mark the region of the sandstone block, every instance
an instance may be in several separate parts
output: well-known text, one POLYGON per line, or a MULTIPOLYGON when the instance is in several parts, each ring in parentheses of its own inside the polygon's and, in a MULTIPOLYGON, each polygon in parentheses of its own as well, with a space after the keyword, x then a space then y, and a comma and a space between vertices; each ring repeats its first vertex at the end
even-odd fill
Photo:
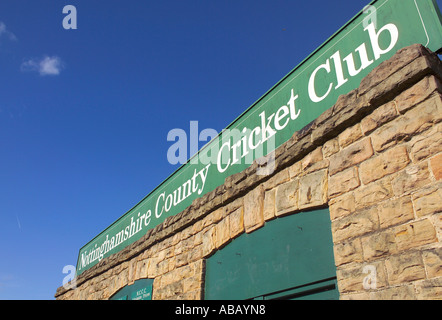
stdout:
POLYGON ((398 284, 405 283, 425 278, 425 270, 420 252, 415 252, 409 252, 389 257, 385 262, 387 273, 388 280, 390 284, 398 284))
POLYGON ((275 200, 276 188, 265 192, 264 203, 264 220, 267 221, 272 219, 276 217, 275 200))
POLYGON ((330 177, 329 186, 329 197, 332 198, 352 190, 360 186, 360 182, 357 167, 352 167, 330 177))
POLYGON ((321 170, 304 176, 299 179, 299 209, 309 208, 322 205, 327 203, 327 189, 328 185, 327 174, 327 170, 321 170))
POLYGON ((428 277, 429 278, 442 277, 442 248, 435 248, 433 249, 427 250, 422 253, 423 261, 427 271, 428 277))
POLYGON ((264 224, 263 206, 264 200, 264 189, 261 185, 253 190, 246 194, 244 198, 244 222, 245 232, 249 233, 263 226, 264 224))
POLYGON ((401 198, 384 202, 377 207, 379 208, 378 215, 379 213, 380 227, 385 228, 402 223, 404 223, 414 219, 414 215, 412 202, 410 197, 406 196, 401 198))
POLYGON ((398 250, 406 250, 411 248, 420 247, 420 246, 438 241, 437 238, 435 229, 431 222, 427 219, 409 223, 404 225, 398 226, 393 229, 395 236, 395 241, 397 245, 398 250))
POLYGON ((410 139, 411 137, 428 129, 434 124, 442 120, 442 103, 440 95, 438 94, 427 100, 426 100, 400 117, 386 124, 374 132, 371 136, 373 144, 373 148, 377 151, 380 152, 402 141, 410 139))
POLYGON ((373 292, 370 293, 370 300, 416 300, 416 297, 413 285, 401 285, 403 286, 398 286, 384 289, 379 291, 373 292))
MULTIPOLYGON (((430 159, 430 163, 431 169, 436 180, 442 180, 442 154, 440 154, 430 159)), ((441 143, 442 145, 442 140, 441 143)))
POLYGON ((396 247, 394 234, 388 230, 376 233, 362 238, 362 248, 364 259, 367 261, 390 255, 396 252, 396 247))
POLYGON ((344 130, 338 137, 339 145, 343 148, 344 148, 363 137, 361 127, 359 123, 357 123, 357 124, 344 130))
POLYGON ((439 81, 435 76, 431 75, 426 77, 420 81, 412 87, 399 94, 395 99, 397 103, 397 108, 399 112, 403 114, 405 112, 426 99, 433 93, 436 91, 442 92, 442 86, 439 81))
POLYGON ((336 243, 359 236, 363 235, 369 232, 376 231, 379 227, 379 221, 376 206, 368 209, 355 213, 338 220, 332 221, 332 231, 334 243, 336 243))
POLYGON ((389 102, 376 109, 370 114, 361 120, 361 126, 362 132, 366 135, 370 133, 382 125, 394 119, 398 116, 398 112, 396 110, 394 102, 389 102))
POLYGON ((238 236, 244 232, 244 212, 243 207, 239 207, 234 211, 230 214, 230 220, 229 218, 230 224, 230 238, 232 239, 238 236))
POLYGON ((355 196, 356 209, 363 208, 382 201, 391 198, 393 195, 393 189, 390 182, 389 177, 373 182, 365 186, 357 188, 354 192, 355 196))
POLYGON ((335 261, 336 267, 347 263, 354 262, 363 262, 362 249, 361 241, 358 237, 356 239, 339 243, 334 246, 334 251, 335 261))
POLYGON ((413 192, 412 198, 417 216, 421 217, 439 212, 442 212, 442 183, 437 183, 437 184, 429 186, 425 188, 421 189, 414 193, 413 192))
POLYGON ((329 140, 325 143, 324 144, 322 150, 324 159, 325 158, 327 158, 336 153, 340 150, 340 148, 339 143, 337 138, 329 140))
POLYGON ((442 277, 421 281, 416 284, 416 290, 418 299, 425 300, 442 300, 442 277))
POLYGON ((371 290, 364 288, 364 283, 369 282, 368 278, 374 279, 376 282, 376 289, 385 287, 387 283, 386 276, 382 262, 373 262, 369 264, 364 263, 364 264, 355 263, 357 264, 346 265, 342 266, 337 269, 337 276, 339 289, 341 293, 356 292, 371 290))
POLYGON ((276 192, 276 215, 279 216, 298 210, 299 184, 299 180, 296 179, 281 185, 277 187, 276 192))
POLYGON ((345 148, 336 154, 332 155, 330 158, 330 166, 329 168, 331 176, 343 170, 361 162, 369 158, 373 155, 373 150, 370 139, 368 137, 364 139, 356 142, 345 148))
POLYGON ((409 166, 405 168, 405 169, 398 173, 396 177, 392 179, 392 185, 395 195, 399 196, 403 194, 408 193, 419 188, 431 183, 430 174, 428 168, 428 164, 426 162, 416 165, 409 166))
POLYGON ((355 201, 354 194, 352 193, 348 193, 336 198, 334 198, 329 201, 329 207, 331 219, 332 221, 339 218, 346 216, 355 211, 355 201))
POLYGON ((442 132, 438 131, 428 136, 419 136, 415 139, 410 142, 411 147, 410 152, 411 157, 414 162, 418 162, 434 155, 438 153, 442 152, 442 132))
POLYGON ((380 155, 367 160, 363 162, 360 166, 360 174, 362 182, 366 184, 379 179, 385 176, 396 172, 403 168, 410 162, 406 148, 403 146, 399 146, 394 148, 393 148, 386 151, 380 155))

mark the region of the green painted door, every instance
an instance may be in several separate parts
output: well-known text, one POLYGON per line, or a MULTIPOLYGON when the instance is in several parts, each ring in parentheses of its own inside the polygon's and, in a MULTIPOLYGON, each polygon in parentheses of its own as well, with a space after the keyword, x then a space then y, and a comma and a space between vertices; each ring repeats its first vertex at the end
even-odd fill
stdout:
POLYGON ((207 259, 206 263, 205 300, 250 299, 338 299, 339 295, 336 283, 336 270, 334 260, 330 217, 328 208, 299 213, 267 222, 263 228, 257 230, 250 234, 244 234, 239 237, 207 259))

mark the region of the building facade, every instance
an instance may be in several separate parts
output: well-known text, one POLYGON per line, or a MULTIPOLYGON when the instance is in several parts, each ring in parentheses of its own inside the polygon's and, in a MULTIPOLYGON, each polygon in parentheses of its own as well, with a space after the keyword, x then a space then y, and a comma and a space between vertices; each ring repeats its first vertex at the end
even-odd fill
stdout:
POLYGON ((273 155, 274 169, 271 174, 263 175, 258 172, 271 158, 264 157, 243 171, 227 177, 221 186, 197 199, 181 213, 167 218, 132 244, 101 261, 78 276, 72 288, 59 287, 55 295, 56 299, 272 299, 442 299, 442 64, 437 55, 421 45, 412 45, 399 50, 394 56, 383 62, 363 78, 358 88, 341 96, 334 105, 276 149, 273 155))

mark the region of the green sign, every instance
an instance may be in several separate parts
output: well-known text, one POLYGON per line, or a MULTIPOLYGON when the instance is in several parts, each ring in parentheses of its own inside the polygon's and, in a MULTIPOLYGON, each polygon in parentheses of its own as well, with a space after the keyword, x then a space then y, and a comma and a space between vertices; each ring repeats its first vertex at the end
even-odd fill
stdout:
POLYGON ((126 286, 121 289, 110 298, 110 300, 152 300, 153 279, 141 279, 136 281, 131 285, 126 286))
MULTIPOLYGON (((435 0, 376 0, 365 8, 236 119, 227 128, 125 214, 80 249, 77 265, 77 275, 96 264, 104 258, 119 251, 142 237, 147 231, 162 223, 165 219, 182 211, 190 205, 193 200, 213 190, 224 183, 226 177, 242 171, 252 164, 254 160, 269 154, 286 141, 296 132, 318 117, 323 112, 334 105, 340 95, 345 94, 359 86, 361 79, 383 61, 387 60, 399 49, 414 44, 419 43, 436 52, 442 48, 442 32, 441 17, 435 0)), ((268 161, 267 168, 257 174, 268 174, 272 172, 272 161, 268 161)))

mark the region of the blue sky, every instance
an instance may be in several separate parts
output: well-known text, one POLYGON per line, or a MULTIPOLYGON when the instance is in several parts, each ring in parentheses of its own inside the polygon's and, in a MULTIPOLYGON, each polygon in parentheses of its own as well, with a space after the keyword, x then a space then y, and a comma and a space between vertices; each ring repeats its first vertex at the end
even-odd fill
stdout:
POLYGON ((199 120, 199 129, 212 128, 219 131, 225 127, 365 6, 370 0, 322 1, 268 0, 264 1, 234 0, 129 1, 43 0, 36 1, 2 0, 0 6, 0 299, 51 299, 66 275, 62 272, 64 265, 75 265, 80 248, 139 201, 178 168, 167 162, 167 151, 172 143, 167 141, 167 133, 176 127, 189 131, 189 121, 199 120), (64 5, 73 5, 77 8, 78 30, 65 30, 62 25, 64 5))

